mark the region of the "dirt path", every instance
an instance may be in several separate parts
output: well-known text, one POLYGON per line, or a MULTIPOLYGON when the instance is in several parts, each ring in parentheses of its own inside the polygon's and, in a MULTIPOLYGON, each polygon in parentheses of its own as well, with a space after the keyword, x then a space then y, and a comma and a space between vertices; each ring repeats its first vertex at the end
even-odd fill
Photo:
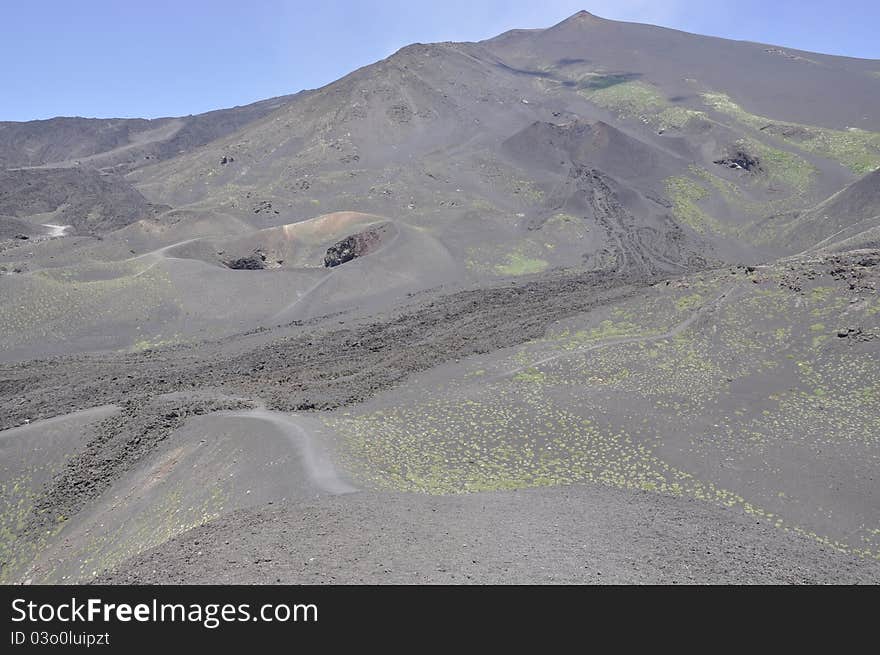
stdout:
POLYGON ((132 276, 132 278, 137 278, 151 270, 156 266, 164 259, 180 259, 166 254, 168 250, 199 240, 199 238, 191 238, 185 240, 164 246, 152 251, 122 260, 120 261, 123 263, 131 262, 150 257, 154 260, 149 265, 132 276))
POLYGON ((328 455, 319 445, 314 438, 302 424, 301 420, 295 415, 268 410, 263 407, 250 410, 227 412, 220 412, 221 415, 269 422, 282 432, 300 452, 306 475, 319 490, 336 495, 358 491, 339 475, 328 455))

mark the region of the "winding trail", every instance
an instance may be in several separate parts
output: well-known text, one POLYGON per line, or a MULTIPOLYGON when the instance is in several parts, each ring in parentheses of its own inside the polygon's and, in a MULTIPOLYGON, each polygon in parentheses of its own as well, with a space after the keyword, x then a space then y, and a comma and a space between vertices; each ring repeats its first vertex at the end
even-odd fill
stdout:
POLYGON ((260 420, 270 423, 282 432, 300 452, 306 475, 319 490, 332 495, 338 495, 356 492, 358 489, 352 486, 339 475, 329 457, 317 443, 315 439, 297 420, 296 415, 268 410, 262 407, 250 410, 219 412, 224 416, 260 420))
POLYGON ((167 245, 151 251, 125 259, 119 261, 122 263, 133 262, 150 256, 153 260, 151 264, 132 276, 133 278, 137 278, 150 270, 160 263, 164 259, 181 259, 165 254, 169 250, 199 240, 199 236, 167 245))
POLYGON ((704 314, 717 308, 733 293, 738 285, 732 285, 714 299, 702 305, 684 320, 663 333, 647 335, 613 338, 572 350, 560 352, 530 363, 498 374, 487 379, 490 382, 507 378, 529 369, 566 357, 589 352, 609 347, 634 343, 643 343, 672 338, 680 334, 691 326, 704 314))
POLYGON ((121 260, 119 262, 127 262, 136 261, 143 258, 152 257, 164 256, 167 251, 176 247, 185 245, 199 240, 202 237, 194 237, 163 246, 154 250, 121 260))

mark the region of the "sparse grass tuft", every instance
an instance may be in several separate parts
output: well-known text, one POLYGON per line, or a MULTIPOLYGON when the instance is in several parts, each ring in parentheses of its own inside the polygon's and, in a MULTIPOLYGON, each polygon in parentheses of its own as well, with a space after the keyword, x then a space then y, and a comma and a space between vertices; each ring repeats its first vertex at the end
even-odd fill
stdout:
POLYGON ((710 231, 718 233, 723 231, 723 227, 718 220, 711 216, 697 204, 709 195, 706 188, 691 178, 684 176, 676 176, 666 179, 666 194, 673 204, 673 215, 679 221, 687 225, 697 232, 702 234, 710 231))
POLYGON ((527 257, 518 251, 507 255, 507 263, 495 266, 494 270, 498 275, 515 276, 536 273, 543 271, 548 267, 548 261, 541 259, 527 257))

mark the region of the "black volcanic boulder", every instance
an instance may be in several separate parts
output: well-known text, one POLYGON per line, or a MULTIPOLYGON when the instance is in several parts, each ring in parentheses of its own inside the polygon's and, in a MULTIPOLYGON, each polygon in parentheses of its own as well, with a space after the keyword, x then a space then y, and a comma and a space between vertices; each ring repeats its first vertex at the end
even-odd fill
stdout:
POLYGON ((714 161, 713 163, 735 169, 740 169, 748 171, 762 171, 761 163, 757 156, 751 154, 740 148, 730 150, 727 156, 714 161))
POLYGON ((265 268, 266 255, 258 250, 250 255, 226 262, 227 268, 238 270, 260 270, 265 268))
POLYGON ((366 255, 377 247, 381 240, 381 236, 377 230, 370 229, 347 237, 336 243, 327 249, 324 259, 324 263, 325 267, 334 267, 350 261, 355 258, 366 255))

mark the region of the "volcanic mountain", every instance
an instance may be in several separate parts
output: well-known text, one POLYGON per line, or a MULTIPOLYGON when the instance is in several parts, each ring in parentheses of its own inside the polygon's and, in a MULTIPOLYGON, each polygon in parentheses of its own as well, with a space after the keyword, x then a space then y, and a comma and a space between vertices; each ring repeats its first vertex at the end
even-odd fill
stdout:
POLYGON ((413 44, 321 88, 203 115, 149 120, 64 118, 0 125, 0 424, 6 481, 2 496, 3 580, 265 581, 261 566, 226 567, 247 550, 269 553, 284 580, 315 581, 297 559, 311 547, 340 553, 340 561, 316 564, 319 580, 375 581, 386 567, 361 551, 372 539, 401 563, 389 581, 451 581, 446 572, 471 567, 476 580, 535 581, 556 565, 551 581, 591 581, 579 556, 554 560, 547 553, 589 547, 614 580, 790 581, 880 580, 877 471, 880 322, 880 62, 695 35, 661 27, 612 21, 582 11, 547 29, 514 30, 478 43, 413 44), (467 558, 452 545, 484 527, 492 532, 467 558), (505 569, 507 545, 535 565, 505 569), (333 527, 283 539, 291 525, 321 524, 333 527), (195 534, 202 544, 197 565, 186 549, 195 534), (440 523, 412 525, 412 516, 436 515, 440 523), (690 559, 676 556, 686 539, 696 544, 690 559))

